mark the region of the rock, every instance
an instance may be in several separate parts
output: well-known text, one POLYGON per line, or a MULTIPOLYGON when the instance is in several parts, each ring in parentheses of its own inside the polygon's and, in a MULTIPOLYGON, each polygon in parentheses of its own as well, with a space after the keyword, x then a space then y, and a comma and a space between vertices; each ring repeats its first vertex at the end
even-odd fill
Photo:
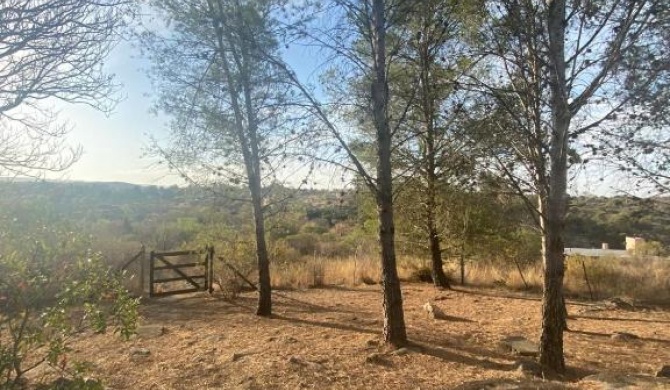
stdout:
POLYGON ((656 372, 655 377, 660 378, 670 378, 670 365, 664 365, 656 372))
POLYGON ((288 362, 292 364, 295 364, 304 365, 305 363, 301 357, 293 355, 288 358, 288 362))
POLYGON ((139 338, 151 338, 158 337, 165 334, 166 328, 160 325, 143 325, 136 328, 136 333, 139 338))
POLYGON ((443 320, 448 318, 444 312, 438 307, 430 302, 427 302, 427 303, 423 305, 423 308, 427 313, 430 318, 439 320, 443 320))
POLYGON ((146 348, 134 348, 130 350, 130 359, 133 361, 142 361, 148 358, 151 354, 150 350, 146 348))
POLYGON ((620 298, 616 297, 605 300, 604 304, 607 309, 633 310, 635 308, 634 307, 631 303, 627 302, 620 298))
POLYGON ((639 337, 638 336, 631 333, 623 332, 615 332, 611 335, 611 339, 617 341, 630 341, 639 339, 639 337))
POLYGON ((539 363, 534 360, 524 359, 518 361, 514 364, 516 368, 517 372, 527 375, 541 377, 542 375, 542 367, 539 363))
POLYGON ((132 350, 131 348, 130 354, 136 356, 149 356, 151 353, 149 349, 145 348, 133 348, 132 350))
POLYGON ((608 390, 621 389, 666 389, 670 388, 670 379, 666 378, 656 378, 651 376, 639 375, 628 375, 604 372, 588 376, 582 379, 583 382, 592 382, 600 385, 599 388, 608 390))
POLYGON ((298 342, 299 341, 295 338, 291 336, 284 338, 284 342, 288 344, 294 344, 298 342))
POLYGON ((528 340, 522 336, 510 336, 500 341, 501 346, 521 356, 539 356, 539 347, 534 343, 528 340))
POLYGON ((229 356, 228 361, 233 362, 239 361, 241 359, 250 354, 247 352, 235 352, 230 355, 229 356))
POLYGON ((385 361, 382 354, 376 353, 372 353, 365 358, 365 362, 367 363, 374 364, 383 364, 386 362, 385 361))
POLYGON ((380 344, 379 340, 375 339, 370 339, 366 341, 366 346, 369 347, 376 347, 380 345, 380 344))
POLYGON ((401 356, 409 354, 409 349, 403 347, 393 351, 394 352, 390 353, 396 356, 401 356))

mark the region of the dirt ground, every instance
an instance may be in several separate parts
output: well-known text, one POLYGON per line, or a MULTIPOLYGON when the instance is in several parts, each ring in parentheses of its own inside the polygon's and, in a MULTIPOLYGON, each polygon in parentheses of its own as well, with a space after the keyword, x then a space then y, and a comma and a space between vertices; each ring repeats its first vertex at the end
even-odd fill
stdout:
POLYGON ((164 327, 164 334, 138 337, 126 342, 113 335, 84 335, 73 344, 75 357, 93 362, 92 376, 101 379, 106 388, 113 389, 434 389, 526 389, 599 388, 603 386, 581 379, 591 374, 604 372, 652 375, 662 364, 670 364, 670 310, 657 307, 600 310, 592 303, 568 301, 570 331, 565 334, 565 351, 569 374, 560 381, 546 381, 529 377, 517 370, 518 356, 500 347, 500 339, 516 334, 537 342, 540 328, 540 302, 537 296, 471 288, 452 291, 437 291, 428 284, 406 284, 403 289, 406 324, 412 346, 399 353, 387 350, 381 343, 381 293, 378 285, 356 288, 332 288, 274 292, 274 318, 266 319, 254 316, 255 294, 248 293, 233 301, 202 295, 144 300, 141 308, 142 324, 164 327), (445 320, 429 319, 422 307, 429 300, 450 316, 445 320), (633 340, 615 340, 610 337, 615 332, 628 332, 640 337, 633 340))

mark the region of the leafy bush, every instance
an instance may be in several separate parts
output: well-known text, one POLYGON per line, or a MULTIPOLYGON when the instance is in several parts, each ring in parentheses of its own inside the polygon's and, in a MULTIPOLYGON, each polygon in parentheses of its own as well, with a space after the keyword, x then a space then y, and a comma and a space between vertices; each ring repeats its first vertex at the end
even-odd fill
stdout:
POLYGON ((120 274, 107 266, 100 255, 84 249, 86 244, 73 234, 47 230, 43 240, 11 240, 6 236, 1 239, 0 268, 0 362, 0 388, 11 388, 22 382, 27 372, 43 364, 49 365, 61 376, 71 376, 78 382, 86 365, 68 358, 68 342, 74 333, 89 329, 98 332, 104 332, 110 327, 127 339, 133 333, 137 318, 138 300, 131 297, 123 287, 120 274), (20 243, 33 242, 29 250, 20 247, 20 243))

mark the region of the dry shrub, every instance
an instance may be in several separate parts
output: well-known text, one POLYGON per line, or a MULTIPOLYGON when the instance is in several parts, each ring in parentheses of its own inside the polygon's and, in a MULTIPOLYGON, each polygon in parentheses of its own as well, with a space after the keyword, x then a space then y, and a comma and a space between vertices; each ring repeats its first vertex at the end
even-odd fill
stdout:
POLYGON ((305 258, 288 264, 274 264, 272 272, 272 282, 274 288, 297 288, 320 287, 326 285, 356 285, 370 281, 379 282, 379 268, 376 262, 368 257, 357 258, 353 257, 347 258, 316 258, 305 258))
MULTIPOLYGON (((595 298, 599 299, 617 296, 623 296, 638 300, 649 301, 658 301, 670 299, 670 259, 658 258, 591 258, 573 257, 566 260, 565 287, 566 293, 572 296, 586 298, 590 296, 589 290, 584 277, 582 261, 586 267, 589 280, 595 298)), ((523 280, 517 267, 513 262, 497 261, 480 261, 468 264, 466 268, 466 282, 474 285, 496 287, 504 287, 516 290, 525 290, 527 284, 529 289, 535 291, 541 290, 543 274, 542 264, 538 262, 520 267, 523 274, 523 280)))
POLYGON ((609 257, 597 258, 571 257, 566 263, 566 275, 565 280, 566 290, 570 293, 585 297, 590 295, 584 274, 584 266, 595 298, 604 298, 618 296, 623 296, 642 301, 666 301, 670 299, 670 259, 664 258, 613 258, 609 257))
MULTIPOLYGON (((339 258, 313 257, 305 258, 289 263, 279 264, 272 264, 272 283, 274 288, 287 289, 318 287, 326 285, 348 285, 352 286, 377 284, 381 281, 380 260, 378 256, 367 255, 363 256, 354 256, 339 258)), ((403 280, 410 280, 414 272, 421 268, 419 260, 414 258, 403 258, 398 261, 398 269, 399 277, 403 280)))

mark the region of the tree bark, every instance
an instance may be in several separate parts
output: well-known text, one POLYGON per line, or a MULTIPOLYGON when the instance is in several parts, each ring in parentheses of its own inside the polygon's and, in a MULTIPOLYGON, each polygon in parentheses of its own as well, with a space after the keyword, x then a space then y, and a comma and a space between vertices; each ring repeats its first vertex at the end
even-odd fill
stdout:
POLYGON ((450 285, 443 268, 443 262, 441 252, 441 247, 440 238, 434 223, 434 215, 432 212, 429 214, 433 214, 433 220, 428 222, 430 225, 429 229, 431 257, 432 261, 431 263, 432 267, 432 276, 433 282, 436 288, 449 289, 450 285))
POLYGON ((225 75, 235 119, 235 130, 243 157, 252 203, 255 232, 257 263, 259 280, 258 290, 259 296, 256 314, 260 316, 270 316, 272 311, 271 298, 271 284, 269 266, 269 259, 266 242, 264 221, 260 155, 259 148, 257 113, 252 101, 252 88, 249 45, 252 40, 245 36, 244 28, 239 32, 244 36, 237 46, 233 43, 234 39, 224 33, 222 26, 223 12, 223 5, 221 1, 207 0, 208 8, 212 15, 212 20, 217 40, 217 49, 222 60, 221 65, 225 75), (228 63, 229 55, 238 67, 240 83, 236 82, 228 63), (229 37, 229 48, 224 44, 229 37))
POLYGON ((379 228, 379 238, 381 249, 384 324, 383 334, 386 343, 399 347, 407 343, 407 339, 402 302, 402 295, 397 270, 394 237, 393 200, 393 189, 391 155, 391 130, 387 119, 388 103, 388 84, 386 72, 386 52, 385 41, 386 25, 384 5, 384 0, 373 0, 371 24, 374 74, 371 91, 372 95, 372 112, 376 130, 378 143, 377 184, 376 198, 378 210, 379 228))
POLYGON ((563 346, 563 333, 565 326, 565 305, 563 295, 564 261, 564 245, 563 238, 567 205, 567 169, 568 139, 571 116, 566 88, 565 63, 565 27, 564 23, 566 7, 565 0, 553 0, 548 3, 547 16, 547 27, 549 42, 549 63, 552 121, 549 150, 550 158, 549 188, 544 216, 546 220, 543 233, 545 242, 543 248, 544 273, 542 319, 542 333, 540 343, 540 364, 559 373, 563 373, 565 369, 563 346))
POLYGON ((271 293, 271 285, 269 265, 269 259, 265 236, 265 228, 262 201, 262 190, 260 177, 256 174, 250 186, 250 190, 252 199, 254 216, 256 245, 257 264, 259 281, 258 284, 258 302, 256 314, 260 316, 270 316, 272 312, 271 293))

